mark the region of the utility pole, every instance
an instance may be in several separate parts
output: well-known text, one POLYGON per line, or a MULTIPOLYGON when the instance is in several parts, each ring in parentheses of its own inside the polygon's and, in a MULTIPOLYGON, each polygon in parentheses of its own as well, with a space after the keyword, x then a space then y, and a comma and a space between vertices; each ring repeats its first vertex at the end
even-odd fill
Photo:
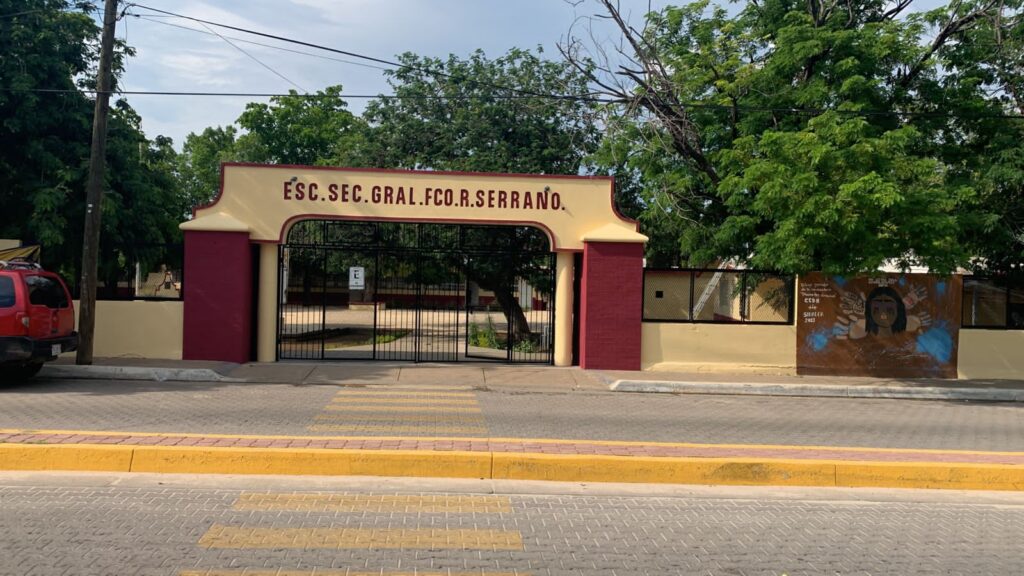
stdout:
POLYGON ((98 257, 101 226, 105 156, 110 93, 112 85, 112 63, 117 13, 117 0, 105 0, 104 16, 100 56, 88 178, 80 292, 79 317, 79 344, 75 363, 82 365, 92 365, 94 336, 98 257))

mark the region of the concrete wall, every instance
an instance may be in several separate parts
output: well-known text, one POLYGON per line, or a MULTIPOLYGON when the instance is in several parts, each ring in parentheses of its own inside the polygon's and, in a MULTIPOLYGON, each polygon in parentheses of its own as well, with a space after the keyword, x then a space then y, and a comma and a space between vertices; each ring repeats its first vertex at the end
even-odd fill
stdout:
POLYGON ((1002 330, 960 329, 959 334, 958 367, 958 377, 976 379, 1024 379, 1024 330, 1002 330))
POLYGON ((703 372, 737 372, 775 374, 795 374, 796 346, 795 326, 784 325, 698 324, 644 322, 642 328, 642 342, 641 361, 644 370, 703 372))
POLYGON ((21 246, 21 241, 13 239, 0 239, 0 250, 4 250, 13 248, 17 248, 21 246))
MULTIPOLYGON (((94 356, 98 358, 109 357, 130 357, 164 359, 181 359, 183 336, 183 303, 179 301, 158 302, 150 301, 97 301, 96 328, 94 347, 94 356)), ((80 311, 79 302, 75 301, 76 311, 80 311)))

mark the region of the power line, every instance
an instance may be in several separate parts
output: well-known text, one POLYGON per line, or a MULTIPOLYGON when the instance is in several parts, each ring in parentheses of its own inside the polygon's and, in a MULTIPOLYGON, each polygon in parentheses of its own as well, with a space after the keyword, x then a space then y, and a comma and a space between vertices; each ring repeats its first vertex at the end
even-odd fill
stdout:
POLYGON ((307 93, 308 91, 276 70, 253 55, 230 41, 204 24, 203 24, 210 32, 214 34, 222 40, 259 64, 263 67, 297 88, 302 92, 307 93))
MULTIPOLYGON (((472 94, 456 95, 438 95, 434 94, 414 95, 385 94, 312 94, 238 92, 162 91, 131 91, 123 90, 110 92, 117 95, 204 97, 296 98, 313 99, 329 98, 399 100, 520 100, 545 97, 530 95, 476 95, 472 94)), ((722 111, 760 112, 814 116, 830 113, 853 117, 889 116, 902 117, 978 119, 1024 119, 1024 115, 1010 114, 974 114, 966 111, 944 112, 879 110, 848 110, 829 108, 813 108, 734 106, 702 103, 684 103, 683 107, 722 111)), ((25 89, 0 87, 0 91, 18 93, 38 93, 47 94, 78 93, 97 94, 95 89, 49 89, 41 88, 25 89)), ((624 104, 624 99, 585 96, 571 97, 577 101, 601 104, 624 104)))
MULTIPOLYGON (((322 50, 401 69, 405 68, 422 72, 431 75, 454 79, 454 75, 441 71, 419 66, 411 65, 321 45, 281 36, 202 19, 164 10, 149 7, 144 5, 134 3, 129 4, 129 8, 136 7, 162 14, 245 33, 322 50)), ((474 80, 477 84, 537 97, 555 99, 576 100, 579 96, 544 93, 540 93, 529 90, 501 85, 484 81, 474 80)))
POLYGON ((168 16, 154 15, 150 17, 137 14, 129 14, 137 19, 190 31, 206 35, 220 36, 234 41, 296 54, 363 67, 380 70, 390 70, 390 68, 339 58, 298 50, 283 47, 244 39, 232 36, 220 35, 214 33, 169 22, 153 19, 153 17, 177 18, 173 16, 168 16))

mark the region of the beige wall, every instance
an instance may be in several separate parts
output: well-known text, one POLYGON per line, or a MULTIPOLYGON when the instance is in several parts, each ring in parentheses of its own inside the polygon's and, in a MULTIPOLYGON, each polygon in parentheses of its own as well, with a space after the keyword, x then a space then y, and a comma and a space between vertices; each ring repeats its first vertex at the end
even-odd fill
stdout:
MULTIPOLYGON (((181 359, 183 335, 183 301, 160 302, 148 301, 97 301, 96 328, 94 348, 94 356, 98 358, 111 357, 127 357, 165 359, 181 359)), ((75 301, 76 311, 80 310, 79 303, 75 301)))
POLYGON ((13 248, 17 248, 21 246, 20 240, 8 239, 0 239, 0 250, 4 250, 13 248))
POLYGON ((959 334, 958 363, 958 377, 976 379, 1024 379, 1024 331, 1016 330, 1000 330, 960 329, 959 334))
POLYGON ((642 326, 642 366, 644 370, 706 372, 732 372, 786 374, 795 373, 796 342, 795 326, 789 325, 756 325, 669 323, 644 322, 642 326))

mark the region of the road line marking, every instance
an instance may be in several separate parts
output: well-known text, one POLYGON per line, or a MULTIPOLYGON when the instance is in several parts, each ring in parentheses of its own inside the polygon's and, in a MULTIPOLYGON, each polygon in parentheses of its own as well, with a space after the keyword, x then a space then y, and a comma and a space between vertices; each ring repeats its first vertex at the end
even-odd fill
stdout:
POLYGON ((530 572, 451 572, 447 571, 441 572, 425 572, 421 570, 414 572, 353 572, 349 570, 323 570, 316 568, 308 570, 254 570, 248 568, 240 570, 187 570, 178 572, 178 576, 531 576, 530 572))
POLYGON ((362 405, 349 404, 343 405, 332 405, 325 406, 324 410, 335 411, 360 412, 438 412, 461 413, 472 413, 479 414, 483 412, 479 407, 454 407, 432 406, 408 406, 374 405, 370 404, 362 405))
POLYGON ((434 398, 475 398, 476 394, 472 392, 429 392, 395 391, 386 390, 376 391, 364 391, 341 391, 337 393, 336 397, 355 397, 359 396, 380 397, 411 397, 434 398))
POLYGON ((340 396, 334 398, 329 405, 352 404, 380 404, 385 405, 402 404, 425 405, 477 406, 479 405, 475 399, 444 399, 426 398, 422 399, 414 398, 391 398, 369 397, 350 397, 340 396))
POLYGON ((443 434, 447 433, 474 434, 486 434, 488 430, 484 427, 453 426, 433 425, 402 425, 401 421, 396 421, 395 425, 380 424, 370 425, 311 425, 306 428, 312 432, 351 432, 374 433, 432 433, 443 434))
POLYGON ((356 417, 342 414, 317 414, 314 419, 320 421, 336 422, 369 421, 383 421, 392 422, 400 417, 402 423, 422 422, 464 425, 484 425, 484 418, 480 416, 459 414, 445 415, 414 415, 404 414, 400 416, 394 415, 379 415, 369 414, 356 417))
POLYGON ((214 523, 198 542, 199 547, 222 549, 271 549, 275 548, 294 549, 357 549, 370 550, 393 549, 450 549, 473 550, 523 550, 522 535, 517 531, 481 529, 360 529, 342 528, 280 528, 227 526, 214 523))
POLYGON ((362 495, 316 494, 242 493, 233 506, 234 511, 302 511, 331 512, 385 512, 428 513, 474 513, 489 514, 512 513, 510 498, 501 496, 419 495, 362 495))

